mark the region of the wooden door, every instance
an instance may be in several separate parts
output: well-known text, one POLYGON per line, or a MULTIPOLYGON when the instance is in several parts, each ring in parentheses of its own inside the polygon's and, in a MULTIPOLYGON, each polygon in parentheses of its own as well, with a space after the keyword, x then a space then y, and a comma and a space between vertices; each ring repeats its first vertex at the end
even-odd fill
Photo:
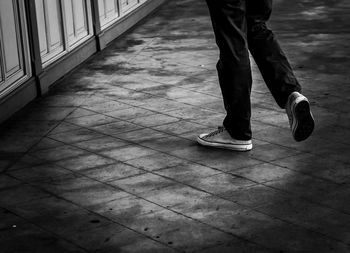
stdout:
POLYGON ((43 66, 45 67, 54 62, 74 48, 82 43, 87 39, 91 37, 93 33, 92 29, 91 10, 91 5, 90 0, 35 0, 36 8, 37 21, 41 54, 43 66))

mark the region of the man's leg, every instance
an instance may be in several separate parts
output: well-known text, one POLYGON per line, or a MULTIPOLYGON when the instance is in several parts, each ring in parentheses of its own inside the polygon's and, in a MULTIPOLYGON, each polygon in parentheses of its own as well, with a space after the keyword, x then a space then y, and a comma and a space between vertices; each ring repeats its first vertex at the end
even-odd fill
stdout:
POLYGON ((227 114, 223 123, 224 127, 210 133, 199 135, 197 141, 201 144, 207 146, 229 149, 240 151, 246 151, 252 149, 250 120, 251 114, 251 110, 250 97, 252 81, 247 40, 246 9, 245 0, 206 0, 210 13, 217 44, 220 51, 220 57, 217 66, 219 81, 227 114))
POLYGON ((219 81, 227 114, 224 120, 223 124, 225 128, 233 138, 240 140, 251 140, 251 130, 250 123, 251 111, 250 96, 252 81, 246 33, 247 29, 246 22, 246 5, 244 0, 207 0, 207 4, 209 9, 217 44, 220 51, 220 57, 217 66, 219 81))
POLYGON ((246 0, 247 30, 249 49, 260 70, 265 82, 279 106, 286 109, 290 124, 293 136, 296 141, 300 141, 304 140, 310 136, 314 128, 314 121, 310 110, 310 106, 307 98, 300 94, 301 88, 286 57, 281 48, 272 31, 267 28, 266 23, 271 15, 272 7, 272 0, 246 0))
POLYGON ((263 77, 266 84, 271 92, 277 103, 281 108, 285 108, 286 103, 290 94, 295 91, 300 92, 301 88, 286 57, 272 31, 268 29, 266 23, 270 17, 272 9, 272 0, 246 0, 247 16, 247 20, 248 32, 247 30, 249 49, 263 77))

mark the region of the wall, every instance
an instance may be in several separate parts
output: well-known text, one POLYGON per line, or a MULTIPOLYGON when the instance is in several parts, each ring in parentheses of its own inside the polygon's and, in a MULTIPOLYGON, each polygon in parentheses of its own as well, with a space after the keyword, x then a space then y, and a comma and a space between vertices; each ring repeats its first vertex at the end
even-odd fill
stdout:
POLYGON ((162 4, 165 0, 0 0, 0 122, 5 120, 36 97, 46 93, 51 85, 97 51, 101 50, 109 43, 134 25, 162 4))

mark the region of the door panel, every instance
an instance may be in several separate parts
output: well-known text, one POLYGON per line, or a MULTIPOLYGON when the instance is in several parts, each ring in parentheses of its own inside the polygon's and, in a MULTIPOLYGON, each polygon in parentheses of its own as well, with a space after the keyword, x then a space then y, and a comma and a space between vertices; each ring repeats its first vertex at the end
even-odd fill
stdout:
POLYGON ((70 0, 64 0, 65 19, 66 20, 67 32, 68 41, 71 41, 75 39, 74 23, 73 10, 73 2, 70 0))
POLYGON ((46 30, 48 37, 50 51, 52 51, 59 47, 61 47, 63 44, 61 28, 61 12, 59 2, 58 0, 43 0, 44 2, 46 16, 47 30, 46 30))
POLYGON ((62 15, 59 0, 35 0, 37 18, 39 38, 40 44, 40 49, 43 63, 49 61, 60 53, 64 51, 64 44, 61 23, 62 25, 62 15))
POLYGON ((84 0, 71 0, 73 3, 74 22, 75 32, 76 36, 81 37, 86 35, 88 31, 86 30, 88 29, 87 24, 86 8, 84 0))
POLYGON ((0 3, 0 98, 4 96, 17 87, 27 78, 30 76, 30 64, 26 25, 25 20, 26 20, 23 1, 17 0, 1 0, 0 3))
POLYGON ((19 38, 18 29, 15 29, 17 25, 16 26, 17 15, 14 9, 13 1, 5 0, 7 1, 0 1, 0 14, 2 27, 2 40, 4 59, 4 71, 7 77, 9 76, 17 71, 21 68, 20 63, 19 47, 19 41, 17 40, 18 36, 19 38))
POLYGON ((104 19, 105 17, 105 6, 104 4, 105 0, 98 0, 99 14, 100 20, 104 19))
POLYGON ((121 6, 122 12, 126 12, 131 10, 132 8, 136 7, 136 5, 140 2, 137 0, 121 0, 121 6))
POLYGON ((110 22, 117 19, 120 15, 118 14, 120 13, 118 4, 118 0, 100 0, 98 1, 99 7, 100 22, 102 27, 109 23, 110 22))
POLYGON ((92 25, 90 0, 35 0, 39 34, 40 48, 43 66, 45 67, 53 62, 71 50, 76 46, 81 43, 87 38, 92 36, 92 25))
POLYGON ((69 47, 75 44, 75 43, 89 34, 88 21, 86 1, 84 0, 64 0, 65 20, 69 47))
POLYGON ((116 11, 117 9, 117 4, 115 0, 105 0, 105 12, 107 17, 109 17, 113 15, 118 11, 116 11))
POLYGON ((43 1, 39 0, 35 0, 35 4, 37 17, 37 21, 39 37, 39 43, 41 54, 42 55, 44 55, 48 53, 47 41, 46 34, 45 14, 45 10, 44 8, 43 1))

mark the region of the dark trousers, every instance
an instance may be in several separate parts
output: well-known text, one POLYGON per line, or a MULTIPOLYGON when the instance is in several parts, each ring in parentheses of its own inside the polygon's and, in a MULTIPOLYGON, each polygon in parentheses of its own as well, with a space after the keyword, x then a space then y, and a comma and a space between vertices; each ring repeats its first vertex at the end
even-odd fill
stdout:
POLYGON ((220 52, 220 58, 217 64, 217 70, 225 107, 227 114, 224 120, 223 124, 231 136, 236 139, 243 140, 251 139, 252 135, 250 122, 251 114, 251 108, 250 97, 252 82, 251 68, 248 49, 259 68, 265 82, 277 103, 281 108, 285 107, 288 97, 292 92, 302 90, 284 53, 278 43, 272 31, 267 28, 266 23, 271 15, 272 7, 272 0, 206 0, 209 10, 216 39, 220 52))

